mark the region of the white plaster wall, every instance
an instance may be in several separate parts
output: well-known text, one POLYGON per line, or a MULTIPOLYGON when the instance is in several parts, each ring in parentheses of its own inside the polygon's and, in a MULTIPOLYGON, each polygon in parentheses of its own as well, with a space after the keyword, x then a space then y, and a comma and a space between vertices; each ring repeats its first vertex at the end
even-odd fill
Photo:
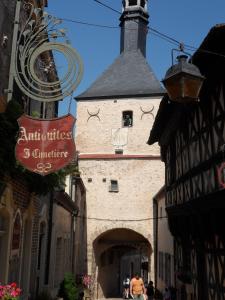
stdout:
POLYGON ((128 110, 133 111, 133 126, 128 128, 128 137, 127 135, 128 143, 123 147, 124 151, 124 154, 144 154, 159 155, 159 147, 155 144, 150 147, 146 143, 156 115, 161 98, 138 98, 136 99, 123 99, 79 101, 77 104, 76 138, 77 150, 81 153, 114 153, 115 148, 112 144, 112 130, 115 129, 122 128, 122 112, 128 110), (143 114, 142 110, 152 112, 143 114), (90 118, 90 114, 98 114, 90 118))

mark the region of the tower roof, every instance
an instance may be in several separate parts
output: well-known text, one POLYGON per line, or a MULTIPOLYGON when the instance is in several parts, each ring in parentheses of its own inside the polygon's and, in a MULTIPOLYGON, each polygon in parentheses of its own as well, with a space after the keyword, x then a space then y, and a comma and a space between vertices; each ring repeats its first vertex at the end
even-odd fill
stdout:
POLYGON ((90 99, 111 98, 116 97, 130 97, 135 96, 139 97, 148 96, 159 95, 163 95, 165 92, 160 83, 155 76, 151 68, 142 54, 140 50, 134 51, 126 51, 121 53, 120 55, 106 71, 84 92, 77 97, 76 98, 77 100, 90 99))
POLYGON ((121 52, 119 56, 113 63, 88 89, 75 98, 78 100, 107 98, 120 97, 140 97, 158 95, 162 95, 165 93, 160 83, 155 76, 151 68, 148 64, 145 58, 146 48, 146 38, 148 30, 148 23, 147 0, 123 0, 123 11, 120 20, 121 31, 120 48, 121 52))

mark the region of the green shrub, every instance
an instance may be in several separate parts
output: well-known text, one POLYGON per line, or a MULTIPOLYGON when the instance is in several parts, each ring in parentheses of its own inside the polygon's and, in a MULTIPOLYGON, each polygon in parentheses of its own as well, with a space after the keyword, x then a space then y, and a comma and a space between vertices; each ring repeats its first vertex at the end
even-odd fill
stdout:
POLYGON ((73 274, 69 273, 66 273, 65 276, 64 280, 61 282, 58 294, 58 297, 62 298, 65 300, 78 300, 78 296, 79 292, 77 287, 75 283, 75 279, 73 274))

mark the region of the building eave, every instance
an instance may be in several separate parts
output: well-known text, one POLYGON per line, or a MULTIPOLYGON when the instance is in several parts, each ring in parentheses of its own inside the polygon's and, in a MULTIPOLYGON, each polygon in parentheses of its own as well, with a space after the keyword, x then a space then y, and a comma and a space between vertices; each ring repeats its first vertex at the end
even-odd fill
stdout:
POLYGON ((118 94, 107 96, 109 95, 100 95, 89 97, 85 97, 79 96, 73 98, 78 102, 78 101, 93 100, 98 100, 96 99, 103 100, 119 98, 123 98, 121 99, 128 98, 140 98, 152 97, 150 98, 157 97, 161 97, 165 95, 167 93, 165 92, 160 92, 158 93, 135 94, 118 94))
POLYGON ((104 160, 120 160, 137 159, 156 160, 160 160, 162 156, 158 155, 153 155, 135 154, 114 154, 106 154, 102 153, 104 154, 79 154, 79 160, 97 160, 95 159, 104 160))

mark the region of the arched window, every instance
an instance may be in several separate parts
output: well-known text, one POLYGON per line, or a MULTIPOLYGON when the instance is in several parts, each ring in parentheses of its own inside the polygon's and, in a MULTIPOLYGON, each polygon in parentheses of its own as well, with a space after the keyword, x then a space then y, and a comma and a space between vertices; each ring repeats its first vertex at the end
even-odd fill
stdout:
POLYGON ((131 111, 123 111, 122 119, 122 123, 123 127, 132 127, 133 125, 133 112, 131 111))
POLYGON ((38 255, 38 262, 37 267, 39 271, 41 267, 41 266, 43 263, 44 258, 43 255, 45 247, 45 243, 46 233, 46 226, 45 222, 41 222, 39 226, 39 238, 38 255))
POLYGON ((20 213, 18 212, 16 215, 13 228, 12 241, 12 245, 11 247, 12 251, 19 251, 21 244, 21 239, 22 221, 20 213))
POLYGON ((20 255, 20 249, 23 241, 22 236, 22 220, 20 211, 19 210, 16 214, 13 225, 12 236, 11 245, 11 249, 9 265, 9 270, 8 281, 11 282, 19 282, 20 270, 21 266, 20 255))

